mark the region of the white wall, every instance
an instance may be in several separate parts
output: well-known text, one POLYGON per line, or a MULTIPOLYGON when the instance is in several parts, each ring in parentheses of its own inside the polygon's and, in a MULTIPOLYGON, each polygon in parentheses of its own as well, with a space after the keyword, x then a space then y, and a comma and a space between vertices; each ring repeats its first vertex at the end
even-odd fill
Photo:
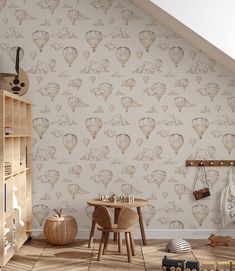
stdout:
POLYGON ((111 4, 105 11, 97 0, 64 1, 20 1, 8 0, 5 6, 1 7, 0 36, 0 53, 10 55, 13 46, 21 46, 25 53, 20 65, 29 73, 30 89, 25 96, 33 101, 33 225, 35 229, 42 226, 44 218, 56 207, 60 207, 77 218, 80 230, 89 230, 92 209, 87 207, 87 200, 107 193, 128 194, 149 199, 149 204, 142 210, 147 230, 178 229, 206 229, 213 230, 221 228, 218 197, 226 183, 227 169, 208 169, 209 182, 211 186, 211 197, 197 202, 192 195, 192 187, 194 179, 194 168, 184 168, 186 159, 231 159, 234 155, 234 128, 235 122, 234 103, 235 77, 201 52, 187 43, 126 0, 104 1, 111 4), (88 43, 89 38, 94 34, 94 30, 102 33, 88 43), (48 3, 59 3, 54 9, 49 9, 48 3), (42 30, 50 35, 41 36, 42 30), (230 141, 232 148, 227 145, 230 141))
POLYGON ((234 27, 235 23, 235 18, 234 14, 235 6, 235 2, 232 0, 221 1, 219 0, 200 0, 196 1, 192 0, 150 0, 154 3, 173 16, 181 22, 203 37, 211 43, 223 51, 230 56, 235 59, 235 31, 234 27))

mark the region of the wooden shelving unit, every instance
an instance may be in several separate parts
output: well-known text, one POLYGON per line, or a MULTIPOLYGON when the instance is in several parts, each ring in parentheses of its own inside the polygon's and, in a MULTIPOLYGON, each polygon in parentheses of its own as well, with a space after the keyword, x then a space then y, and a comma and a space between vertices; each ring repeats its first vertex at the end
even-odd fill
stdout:
POLYGON ((18 96, 3 90, 0 90, 0 179, 0 263, 0 268, 6 264, 15 253, 30 236, 32 211, 32 183, 31 185, 32 174, 31 170, 32 166, 31 131, 32 127, 31 120, 31 103, 18 96))

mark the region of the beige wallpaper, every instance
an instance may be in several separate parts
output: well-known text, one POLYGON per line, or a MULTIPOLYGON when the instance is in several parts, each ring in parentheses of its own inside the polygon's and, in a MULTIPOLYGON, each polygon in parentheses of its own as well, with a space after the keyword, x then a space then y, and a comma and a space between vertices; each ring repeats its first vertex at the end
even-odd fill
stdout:
POLYGON ((206 168, 212 196, 199 201, 193 199, 192 192, 195 169, 183 167, 186 159, 234 159, 235 137, 235 77, 201 52, 187 43, 126 0, 0 0, 0 53, 9 55, 9 61, 14 61, 16 46, 21 46, 21 67, 27 71, 30 81, 30 89, 25 96, 33 101, 33 225, 35 229, 42 226, 44 218, 56 207, 60 207, 77 217, 80 230, 90 228, 91 209, 86 205, 86 201, 101 194, 116 193, 149 199, 149 204, 143 210, 144 219, 147 229, 221 229, 218 198, 227 181, 227 168, 206 168))

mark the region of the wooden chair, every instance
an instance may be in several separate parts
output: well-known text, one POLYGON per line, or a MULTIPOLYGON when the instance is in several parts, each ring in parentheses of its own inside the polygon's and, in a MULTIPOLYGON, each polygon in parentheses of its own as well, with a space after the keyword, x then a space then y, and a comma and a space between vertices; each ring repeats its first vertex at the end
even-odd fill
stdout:
POLYGON ((121 232, 125 233, 125 237, 126 245, 127 252, 128 262, 131 262, 131 256, 135 256, 135 251, 134 242, 131 233, 134 229, 130 228, 138 221, 139 217, 136 212, 129 208, 122 208, 119 214, 118 220, 118 224, 112 224, 110 215, 108 209, 103 206, 99 206, 93 213, 93 220, 102 228, 97 228, 102 232, 97 260, 99 262, 101 258, 101 254, 105 254, 107 250, 109 235, 112 232, 117 234, 118 242, 118 252, 122 252, 122 245, 121 232))

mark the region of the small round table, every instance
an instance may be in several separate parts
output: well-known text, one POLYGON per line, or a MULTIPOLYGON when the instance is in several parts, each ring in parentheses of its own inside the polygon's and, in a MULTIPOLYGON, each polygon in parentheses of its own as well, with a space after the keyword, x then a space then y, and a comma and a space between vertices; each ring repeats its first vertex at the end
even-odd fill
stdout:
MULTIPOLYGON (((142 207, 148 204, 148 201, 144 199, 136 198, 135 197, 134 202, 126 203, 128 202, 117 202, 103 201, 97 198, 89 201, 86 203, 90 206, 94 206, 94 210, 100 206, 104 206, 108 208, 114 208, 114 223, 116 224, 118 220, 119 213, 121 208, 127 207, 130 208, 137 208, 137 212, 139 216, 139 223, 140 229, 143 245, 147 245, 146 237, 145 234, 143 221, 142 217, 141 208, 142 207)), ((96 224, 94 220, 92 220, 92 224, 91 226, 89 240, 88 247, 90 248, 93 242, 94 235, 96 224)), ((117 238, 115 234, 114 236, 114 240, 118 239, 117 238)))

